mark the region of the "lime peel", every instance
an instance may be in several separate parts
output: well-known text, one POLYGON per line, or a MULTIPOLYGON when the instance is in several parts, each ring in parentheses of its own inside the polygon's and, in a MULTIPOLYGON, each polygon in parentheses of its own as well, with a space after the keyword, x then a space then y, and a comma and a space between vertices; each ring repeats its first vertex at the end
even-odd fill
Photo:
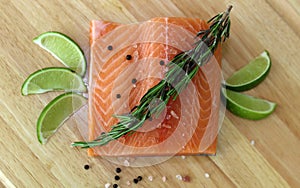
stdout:
POLYGON ((62 33, 54 31, 50 31, 41 34, 35 38, 34 37, 33 42, 40 46, 40 47, 44 49, 57 59, 64 65, 76 72, 81 76, 83 77, 85 75, 86 69, 86 61, 83 52, 79 46, 74 40, 62 33))
POLYGON ((276 103, 266 100, 258 98, 248 95, 240 93, 226 89, 223 88, 222 91, 223 96, 225 96, 226 100, 226 108, 234 114, 240 117, 253 120, 259 120, 264 118, 270 115, 275 109, 277 105, 276 103))
POLYGON ((86 92, 87 90, 86 86, 81 77, 69 69, 68 68, 56 67, 48 67, 50 68, 45 68, 37 71, 31 74, 24 82, 22 86, 21 91, 22 95, 36 94, 43 93, 50 91, 60 90, 67 91, 82 92, 86 92))
POLYGON ((226 88, 236 91, 245 91, 253 88, 263 81, 265 79, 269 72, 271 67, 271 60, 269 54, 267 50, 263 52, 248 64, 234 73, 233 75, 226 80, 226 88))
POLYGON ((49 103, 47 105, 41 112, 37 122, 37 135, 38 139, 41 144, 45 144, 50 137, 55 133, 68 118, 77 111, 84 105, 87 103, 87 99, 83 97, 84 96, 71 92, 67 92, 69 93, 65 93, 58 96, 49 103))

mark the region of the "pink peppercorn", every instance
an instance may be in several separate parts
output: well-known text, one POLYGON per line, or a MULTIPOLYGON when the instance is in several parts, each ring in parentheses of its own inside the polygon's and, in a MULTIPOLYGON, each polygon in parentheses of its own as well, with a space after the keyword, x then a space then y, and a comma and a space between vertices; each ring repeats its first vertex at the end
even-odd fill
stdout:
POLYGON ((183 178, 182 176, 182 181, 186 182, 190 182, 191 180, 189 176, 184 176, 183 178))

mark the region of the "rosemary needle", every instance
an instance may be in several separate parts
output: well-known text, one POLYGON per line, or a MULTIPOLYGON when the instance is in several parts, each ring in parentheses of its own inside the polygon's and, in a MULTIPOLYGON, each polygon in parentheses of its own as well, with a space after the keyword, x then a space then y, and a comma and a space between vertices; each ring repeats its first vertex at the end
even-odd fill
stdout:
POLYGON ((209 20, 208 23, 211 23, 209 29, 200 31, 198 32, 196 37, 201 37, 201 39, 195 43, 195 47, 193 49, 177 54, 168 64, 168 70, 165 76, 165 79, 162 80, 156 85, 147 91, 140 101, 139 105, 133 108, 128 114, 120 115, 115 115, 115 117, 119 119, 119 122, 108 132, 99 136, 94 140, 89 142, 75 142, 71 145, 83 148, 88 148, 98 146, 102 146, 129 133, 133 133, 137 129, 142 126, 145 121, 153 115, 158 116, 164 110, 165 106, 172 97, 174 101, 179 94, 188 84, 198 71, 200 67, 207 63, 217 48, 220 43, 225 41, 229 37, 230 29, 230 20, 229 16, 232 6, 230 5, 226 11, 218 14, 209 20), (160 99, 157 105, 152 105, 153 99, 160 99), (149 108, 151 102, 151 108, 149 108))

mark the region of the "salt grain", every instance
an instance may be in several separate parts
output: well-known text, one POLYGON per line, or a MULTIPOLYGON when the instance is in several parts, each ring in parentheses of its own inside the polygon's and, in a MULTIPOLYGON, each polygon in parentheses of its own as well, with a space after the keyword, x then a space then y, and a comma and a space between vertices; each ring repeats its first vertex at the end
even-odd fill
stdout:
POLYGON ((182 137, 186 136, 184 135, 186 134, 182 133, 182 137))
POLYGON ((167 179, 166 176, 163 176, 162 179, 163 182, 166 182, 167 179))
POLYGON ((207 173, 204 174, 205 178, 210 178, 210 175, 207 173))
POLYGON ((153 181, 153 177, 152 176, 148 176, 148 180, 151 181, 153 181))
POLYGON ((137 44, 135 44, 134 43, 133 48, 137 48, 137 44))
POLYGON ((176 113, 172 110, 171 112, 170 112, 173 117, 177 119, 179 119, 179 118, 176 113))
POLYGON ((251 145, 255 145, 255 141, 253 140, 251 140, 250 143, 251 145))
POLYGON ((128 160, 124 160, 124 165, 126 166, 130 166, 130 164, 128 160))
POLYGON ((110 183, 106 183, 105 186, 105 188, 108 188, 112 185, 110 183))
POLYGON ((168 121, 171 117, 171 115, 167 115, 166 118, 168 121))
POLYGON ((83 96, 86 98, 88 98, 88 93, 83 93, 83 96))
POLYGON ((139 55, 139 52, 137 51, 136 50, 133 54, 134 58, 137 59, 139 55))
POLYGON ((179 180, 182 180, 182 176, 178 174, 177 176, 176 174, 176 178, 179 180))
POLYGON ((132 182, 128 181, 126 183, 128 186, 132 184, 130 183, 132 182))
POLYGON ((136 88, 137 87, 136 84, 133 84, 133 88, 136 88))
POLYGON ((186 156, 181 156, 182 159, 186 159, 186 156))

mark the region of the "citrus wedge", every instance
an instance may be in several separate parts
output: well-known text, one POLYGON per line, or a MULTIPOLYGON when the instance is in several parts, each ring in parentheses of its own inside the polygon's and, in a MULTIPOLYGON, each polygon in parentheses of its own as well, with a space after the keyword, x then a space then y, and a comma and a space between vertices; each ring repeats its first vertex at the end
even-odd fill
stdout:
POLYGON ((47 68, 39 70, 31 74, 24 82, 22 86, 21 91, 22 95, 34 94, 43 93, 50 91, 59 90, 67 91, 86 92, 86 87, 81 77, 77 74, 67 68, 60 68, 54 67, 52 68, 47 68))
POLYGON ((75 93, 69 92, 61 95, 60 95, 51 101, 42 111, 38 119, 37 124, 37 136, 40 143, 45 144, 47 141, 72 114, 77 111, 84 105, 87 103, 87 99, 80 95, 75 93))
POLYGON ((263 99, 257 98, 244 94, 223 88, 221 93, 225 96, 226 100, 226 108, 234 114, 240 117, 253 120, 257 120, 262 119, 268 116, 274 111, 276 107, 276 103, 271 102, 263 99))
POLYGON ((72 39, 67 36, 63 34, 58 32, 51 31, 49 32, 45 32, 33 39, 34 42, 47 51, 51 54, 63 64, 79 74, 79 75, 84 76, 86 71, 86 61, 83 53, 79 46, 72 39))
POLYGON ((230 77, 226 80, 226 88, 229 89, 236 91, 243 91, 248 90, 253 88, 263 81, 269 72, 271 67, 271 61, 269 55, 269 54, 266 50, 263 52, 257 57, 248 64, 236 72, 230 77))

